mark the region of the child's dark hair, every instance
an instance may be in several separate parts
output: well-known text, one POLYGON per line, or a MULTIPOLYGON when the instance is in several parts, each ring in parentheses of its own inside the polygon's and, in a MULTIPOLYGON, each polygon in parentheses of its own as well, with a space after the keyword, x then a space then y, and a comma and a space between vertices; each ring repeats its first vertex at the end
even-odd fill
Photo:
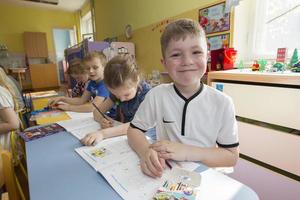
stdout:
POLYGON ((105 53, 95 51, 93 52, 91 52, 86 55, 83 60, 82 63, 88 62, 92 60, 94 58, 99 58, 101 62, 101 63, 104 67, 107 63, 107 59, 105 55, 103 54, 105 53))
POLYGON ((84 74, 88 73, 86 69, 82 64, 83 63, 78 63, 70 65, 69 66, 67 70, 67 73, 70 75, 74 74, 78 75, 80 74, 84 74))
POLYGON ((176 40, 176 41, 180 39, 185 39, 187 35, 199 36, 205 38, 205 33, 203 29, 199 24, 199 22, 189 19, 179 19, 167 25, 160 39, 161 47, 161 51, 164 58, 165 54, 165 51, 169 43, 172 39, 176 40))
POLYGON ((104 81, 107 86, 114 89, 124 85, 124 84, 137 83, 140 79, 140 74, 138 70, 136 62, 131 58, 128 56, 123 55, 123 56, 119 55, 114 57, 107 63, 107 64, 104 70, 104 81))

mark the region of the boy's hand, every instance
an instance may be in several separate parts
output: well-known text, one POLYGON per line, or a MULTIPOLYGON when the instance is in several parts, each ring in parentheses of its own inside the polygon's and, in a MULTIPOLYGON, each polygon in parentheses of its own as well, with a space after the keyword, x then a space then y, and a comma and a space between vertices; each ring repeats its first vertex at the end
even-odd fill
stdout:
POLYGON ((59 103, 57 102, 64 101, 64 97, 55 97, 57 98, 53 98, 49 100, 48 104, 50 107, 54 107, 59 103))
POLYGON ((104 118, 103 117, 100 123, 102 129, 104 129, 108 128, 113 127, 113 120, 108 120, 104 118))
POLYGON ((143 172, 144 173, 149 176, 154 178, 159 177, 161 177, 164 169, 165 167, 165 160, 161 158, 158 157, 158 153, 152 149, 150 148, 148 148, 144 153, 142 157, 141 158, 141 168, 143 172))
POLYGON ((67 111, 71 110, 70 109, 70 105, 68 104, 58 104, 60 103, 56 104, 57 105, 53 106, 53 108, 62 110, 67 111))
POLYGON ((158 152, 158 156, 166 160, 168 159, 180 161, 186 161, 187 159, 188 151, 187 146, 181 143, 168 141, 169 140, 162 140, 160 141, 159 141, 150 145, 151 146, 149 147, 158 152))
POLYGON ((101 126, 102 129, 113 127, 113 119, 112 119, 108 117, 107 118, 111 119, 109 120, 108 120, 102 117, 102 115, 95 109, 93 112, 94 120, 98 122, 101 126))
POLYGON ((96 145, 96 144, 104 139, 104 137, 101 131, 96 131, 98 132, 93 132, 88 134, 82 139, 80 141, 82 144, 87 146, 96 145))

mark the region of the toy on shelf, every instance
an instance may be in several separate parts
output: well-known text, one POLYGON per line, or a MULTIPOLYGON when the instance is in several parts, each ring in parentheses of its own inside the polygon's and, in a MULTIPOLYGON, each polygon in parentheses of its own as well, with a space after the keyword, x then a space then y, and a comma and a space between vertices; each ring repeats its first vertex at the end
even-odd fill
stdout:
POLYGON ((298 72, 299 74, 300 70, 300 60, 298 63, 294 64, 292 68, 291 69, 292 72, 298 72))
POLYGON ((243 70, 244 68, 244 64, 242 60, 238 63, 237 67, 238 69, 243 70))
POLYGON ((272 65, 271 71, 274 72, 278 72, 279 71, 283 72, 285 69, 286 68, 285 63, 280 62, 276 62, 276 63, 272 65))
POLYGON ((267 64, 267 60, 265 59, 260 59, 260 61, 259 59, 257 63, 259 64, 259 71, 261 72, 265 71, 265 68, 267 64))
POLYGON ((290 67, 294 67, 294 65, 296 65, 299 61, 298 51, 297 48, 295 48, 292 56, 289 64, 290 67))
POLYGON ((277 55, 276 62, 285 62, 286 61, 287 53, 288 49, 286 48, 278 48, 277 51, 277 55))
POLYGON ((255 60, 251 67, 252 71, 259 71, 259 65, 257 61, 255 60))

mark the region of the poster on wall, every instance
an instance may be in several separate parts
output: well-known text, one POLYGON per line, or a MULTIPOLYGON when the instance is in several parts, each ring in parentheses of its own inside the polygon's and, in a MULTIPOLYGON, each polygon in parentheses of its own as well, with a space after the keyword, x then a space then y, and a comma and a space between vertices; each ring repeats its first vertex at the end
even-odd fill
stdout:
POLYGON ((210 51, 219 49, 229 47, 230 41, 230 34, 228 33, 229 34, 214 35, 216 36, 207 37, 208 50, 210 51))
POLYGON ((230 30, 230 13, 225 13, 225 2, 201 9, 199 9, 199 21, 200 25, 205 29, 206 34, 210 34, 220 32, 226 31, 230 30))

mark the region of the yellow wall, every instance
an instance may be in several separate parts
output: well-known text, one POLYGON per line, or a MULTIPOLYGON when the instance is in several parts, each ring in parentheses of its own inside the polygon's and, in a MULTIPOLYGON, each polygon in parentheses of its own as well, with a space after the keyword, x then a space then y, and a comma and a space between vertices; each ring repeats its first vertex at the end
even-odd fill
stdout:
POLYGON ((96 0, 95 3, 96 35, 97 40, 102 40, 107 37, 119 36, 119 41, 126 41, 135 43, 137 61, 143 72, 150 73, 153 69, 157 69, 164 72, 164 70, 160 62, 161 57, 160 44, 160 37, 161 33, 160 31, 166 24, 160 25, 161 22, 165 22, 165 20, 185 17, 197 20, 198 18, 198 9, 205 6, 220 2, 219 0, 191 0, 187 1, 177 0, 154 0, 150 1, 130 0, 123 1, 113 0, 96 0), (126 24, 131 24, 134 30, 132 38, 128 41, 123 34, 124 28, 126 24))
POLYGON ((70 12, 57 11, 39 8, 22 7, 5 3, 0 3, 0 43, 5 43, 8 47, 10 52, 22 53, 24 52, 23 39, 23 32, 27 31, 34 32, 46 32, 47 36, 48 50, 50 54, 54 52, 54 45, 52 29, 55 28, 67 28, 72 29, 76 22, 75 14, 70 12))
POLYGON ((212 0, 186 0, 188 1, 180 0, 147 0, 149 1, 141 0, 94 0, 95 13, 96 29, 97 34, 96 37, 99 41, 107 37, 112 37, 117 36, 123 33, 124 28, 127 24, 131 24, 134 30, 140 28, 144 27, 151 24, 159 21, 165 18, 175 16, 179 14, 190 10, 214 1, 212 0))

